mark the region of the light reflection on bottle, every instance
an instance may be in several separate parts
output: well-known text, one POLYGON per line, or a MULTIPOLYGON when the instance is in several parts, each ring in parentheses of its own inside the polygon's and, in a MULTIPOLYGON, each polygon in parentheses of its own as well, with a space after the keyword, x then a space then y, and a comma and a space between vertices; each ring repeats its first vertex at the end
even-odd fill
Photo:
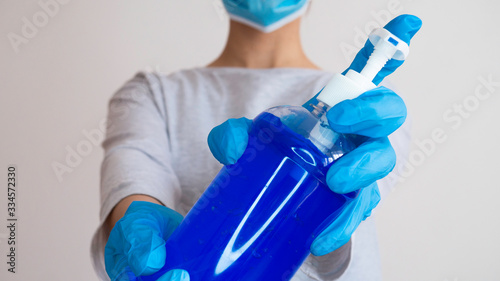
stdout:
POLYGON ((292 151, 304 161, 309 164, 313 166, 316 166, 316 161, 313 156, 310 152, 302 148, 292 147, 292 151))
MULTIPOLYGON (((289 161, 294 162, 286 156, 282 161, 253 203, 245 215, 230 239, 223 252, 217 264, 215 271, 215 276, 221 273, 231 266, 257 239, 282 209, 298 189, 309 173, 304 170, 301 177, 292 190, 276 209, 273 213, 248 241, 238 249, 234 250, 234 244, 246 222, 259 202, 262 197, 268 189, 271 184, 286 162, 289 161)), ((288 172, 286 168, 284 172, 288 172)), ((314 159, 311 154, 311 159, 314 159)))

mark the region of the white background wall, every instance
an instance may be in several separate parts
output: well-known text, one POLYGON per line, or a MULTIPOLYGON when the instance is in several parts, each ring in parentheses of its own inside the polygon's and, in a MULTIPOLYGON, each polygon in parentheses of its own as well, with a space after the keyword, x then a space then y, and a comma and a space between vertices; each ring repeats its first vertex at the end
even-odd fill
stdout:
MULTIPOLYGON (((99 169, 102 153, 100 146, 92 146, 92 151, 59 180, 51 167, 54 162, 66 164, 67 149, 75 149, 87 140, 83 131, 98 130, 100 121, 105 117, 107 102, 112 93, 139 69, 151 68, 168 73, 179 69, 205 65, 220 52, 225 40, 228 24, 216 0, 68 1, 43 24, 43 11, 37 1, 0 0, 0 205, 0 280, 96 280, 89 259, 89 240, 98 223, 99 199, 99 169), (18 273, 14 276, 6 273, 6 197, 7 167, 10 163, 18 166, 18 273), (22 35, 23 17, 32 22, 34 15, 41 24, 37 31, 22 35), (8 37, 9 32, 26 38, 16 52, 8 37)), ((403 68, 391 77, 405 99, 412 115, 414 139, 429 142, 434 129, 441 128, 447 138, 426 155, 415 145, 411 160, 397 189, 379 209, 377 217, 385 280, 427 280, 431 281, 500 280, 500 203, 500 186, 497 180, 500 133, 498 129, 500 98, 500 84, 493 85, 490 96, 479 101, 473 97, 482 77, 500 82, 499 2, 491 0, 461 1, 400 0, 340 1, 315 0, 303 26, 303 40, 307 52, 316 63, 327 70, 340 71, 349 64, 340 46, 356 45, 356 33, 378 20, 379 15, 395 12, 416 14, 423 19, 424 26, 413 42, 411 54, 403 68), (444 113, 465 102, 470 112, 452 122, 443 118, 444 113)), ((483 86, 479 93, 489 93, 483 86)))

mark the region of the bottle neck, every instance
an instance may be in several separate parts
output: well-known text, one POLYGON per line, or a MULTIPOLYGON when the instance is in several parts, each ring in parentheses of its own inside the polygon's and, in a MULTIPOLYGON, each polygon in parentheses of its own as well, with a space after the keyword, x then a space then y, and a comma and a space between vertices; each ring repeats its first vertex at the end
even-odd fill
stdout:
POLYGON ((311 103, 310 106, 309 110, 313 116, 314 115, 318 120, 320 120, 324 117, 326 113, 330 108, 329 106, 320 100, 316 99, 315 102, 316 103, 311 103))

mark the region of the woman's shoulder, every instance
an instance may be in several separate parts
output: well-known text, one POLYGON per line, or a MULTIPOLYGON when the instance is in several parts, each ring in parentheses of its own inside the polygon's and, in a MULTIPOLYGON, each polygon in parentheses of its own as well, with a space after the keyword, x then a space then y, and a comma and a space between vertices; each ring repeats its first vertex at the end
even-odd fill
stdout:
POLYGON ((196 68, 182 69, 166 73, 158 71, 144 72, 140 72, 144 75, 152 75, 156 76, 160 79, 174 80, 195 79, 207 79, 215 77, 221 77, 242 76, 240 75, 249 76, 304 76, 332 76, 331 72, 319 69, 297 68, 256 68, 234 67, 194 67, 196 68))
POLYGON ((137 72, 128 80, 124 84, 119 91, 127 90, 147 92, 154 96, 161 96, 165 94, 165 92, 171 92, 183 84, 191 84, 195 81, 197 76, 196 69, 187 69, 185 70, 180 70, 168 73, 155 70, 141 70, 137 72))
POLYGON ((285 75, 312 76, 332 75, 332 72, 320 69, 302 68, 257 68, 235 67, 193 67, 195 68, 190 68, 164 72, 159 70, 145 70, 137 72, 136 76, 141 77, 146 77, 155 76, 162 79, 180 79, 218 75, 239 75, 243 74, 248 75, 285 75))
POLYGON ((280 68, 256 69, 237 67, 195 67, 197 68, 183 69, 170 72, 152 71, 140 71, 136 73, 134 77, 127 82, 125 86, 134 87, 147 88, 153 96, 162 97, 179 94, 186 95, 190 93, 206 92, 211 90, 223 92, 226 88, 231 89, 245 87, 249 85, 255 87, 256 83, 268 83, 269 85, 280 84, 278 85, 289 84, 287 87, 295 87, 300 85, 325 84, 331 77, 333 73, 327 71, 315 69, 291 68, 280 68))
POLYGON ((144 70, 138 71, 130 81, 135 81, 143 84, 148 86, 152 88, 156 88, 160 87, 167 88, 177 87, 182 84, 191 84, 205 80, 210 77, 209 71, 207 71, 203 68, 193 68, 189 69, 182 69, 174 71, 169 72, 165 72, 157 70, 144 70))

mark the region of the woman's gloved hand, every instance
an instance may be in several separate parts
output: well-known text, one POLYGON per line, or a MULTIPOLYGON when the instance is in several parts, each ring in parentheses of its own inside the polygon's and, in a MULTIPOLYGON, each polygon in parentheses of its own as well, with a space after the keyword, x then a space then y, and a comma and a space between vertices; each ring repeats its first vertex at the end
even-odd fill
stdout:
MULTIPOLYGON (((111 280, 132 280, 129 274, 133 273, 134 276, 144 276, 153 274, 159 270, 164 266, 166 257, 165 241, 179 225, 183 218, 179 213, 164 206, 149 202, 135 201, 131 203, 122 219, 117 222, 111 232, 105 248, 105 260, 106 270, 111 280)), ((189 281, 189 274, 182 270, 172 270, 165 274, 158 280, 167 281, 189 281)))
MULTIPOLYGON (((332 165, 327 174, 327 183, 331 190, 337 193, 347 193, 360 189, 359 195, 348 205, 334 222, 329 226, 316 238, 311 247, 311 252, 316 255, 323 255, 331 252, 348 242, 351 236, 361 222, 369 216, 380 200, 380 195, 376 181, 388 175, 394 167, 396 162, 396 155, 387 137, 402 125, 406 118, 406 107, 402 99, 394 92, 384 87, 379 87, 365 93, 354 99, 341 102, 330 109, 327 114, 330 126, 337 132, 365 136, 366 140, 355 149, 339 159, 332 165)), ((248 133, 252 121, 241 117, 240 119, 231 119, 216 127, 210 133, 208 139, 209 146, 215 158, 224 164, 233 164, 242 156, 248 141, 248 133)), ((384 27, 409 45, 411 37, 421 28, 421 21, 417 17, 409 15, 403 15, 394 19, 384 27)), ((366 64, 369 56, 373 50, 373 46, 368 40, 346 72, 350 69, 360 71, 366 64)), ((403 61, 390 60, 373 80, 376 84, 399 67, 403 61)))

